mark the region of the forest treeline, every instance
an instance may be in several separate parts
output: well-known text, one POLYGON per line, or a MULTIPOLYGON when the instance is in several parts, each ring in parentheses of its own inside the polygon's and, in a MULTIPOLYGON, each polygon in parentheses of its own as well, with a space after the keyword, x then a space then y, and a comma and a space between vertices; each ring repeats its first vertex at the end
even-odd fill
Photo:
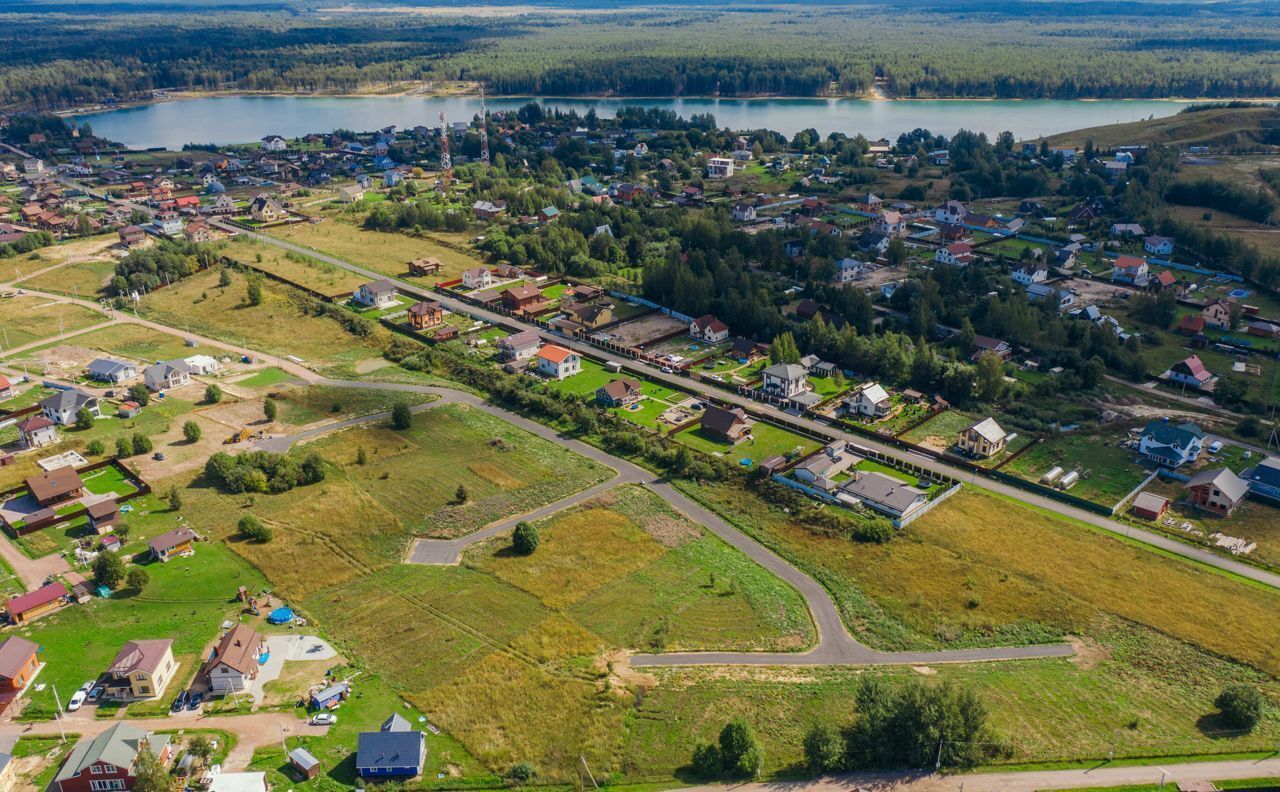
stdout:
POLYGON ((963 7, 848 8, 800 4, 787 8, 638 8, 626 16, 587 10, 578 15, 525 15, 479 18, 396 13, 315 15, 294 10, 244 11, 231 6, 190 13, 150 13, 143 7, 96 12, 86 5, 73 14, 0 12, 6 45, 0 53, 0 106, 55 108, 110 99, 140 99, 156 88, 348 92, 382 89, 413 81, 456 80, 483 82, 491 93, 513 95, 818 95, 861 93, 876 85, 898 96, 1053 98, 1255 97, 1280 95, 1280 76, 1268 58, 1280 48, 1280 34, 1262 6, 1205 10, 1197 19, 1167 13, 1167 7, 1137 1, 1113 8, 1043 7, 1030 14, 1010 3, 974 17, 963 7))

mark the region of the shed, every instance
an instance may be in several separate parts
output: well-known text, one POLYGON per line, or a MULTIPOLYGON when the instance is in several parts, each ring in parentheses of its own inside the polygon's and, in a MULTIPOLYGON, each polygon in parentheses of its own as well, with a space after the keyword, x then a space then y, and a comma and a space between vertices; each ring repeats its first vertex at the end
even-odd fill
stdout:
POLYGON ((310 705, 311 709, 333 709, 340 705, 348 696, 350 692, 350 683, 344 681, 329 686, 311 695, 310 705))
POLYGON ((1144 491, 1138 494, 1133 501, 1132 514, 1137 517, 1148 520, 1158 520, 1164 515, 1169 506, 1169 500, 1156 494, 1144 491))
POLYGON ((319 775, 321 768, 320 761, 304 748, 300 747, 290 751, 288 755, 290 763, 305 779, 312 779, 319 775))

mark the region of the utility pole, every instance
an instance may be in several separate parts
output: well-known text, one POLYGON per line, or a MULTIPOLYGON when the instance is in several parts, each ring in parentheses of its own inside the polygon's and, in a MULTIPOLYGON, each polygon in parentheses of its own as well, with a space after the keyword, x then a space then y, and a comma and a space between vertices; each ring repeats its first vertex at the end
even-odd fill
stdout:
POLYGON ((587 777, 591 782, 594 789, 599 789, 598 785, 595 780, 590 770, 584 755, 580 755, 579 759, 582 771, 586 773, 587 777))
POLYGON ((65 731, 61 722, 62 708, 56 685, 51 685, 55 699, 56 706, 55 717, 61 736, 61 740, 64 744, 66 740, 65 731))
POLYGON ((944 742, 944 738, 940 737, 937 756, 935 763, 935 772, 940 770, 942 754, 944 742))
POLYGON ((481 159, 484 168, 488 169, 490 165, 490 156, 489 143, 487 129, 487 112, 485 103, 483 86, 481 86, 480 95, 481 102, 480 121, 481 159))
POLYGON ((441 171, 440 181, 442 189, 446 192, 450 190, 452 179, 452 167, 450 149, 450 135, 445 114, 442 110, 439 116, 440 122, 441 148, 441 159, 440 163, 441 171))

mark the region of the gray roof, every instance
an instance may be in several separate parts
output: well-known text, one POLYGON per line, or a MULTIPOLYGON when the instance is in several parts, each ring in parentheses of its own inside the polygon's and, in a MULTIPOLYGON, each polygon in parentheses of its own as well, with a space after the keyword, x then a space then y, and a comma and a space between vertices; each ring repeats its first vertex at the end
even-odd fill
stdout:
POLYGON ((1005 438, 1007 434, 992 417, 988 417, 971 425, 965 431, 973 430, 989 442, 996 443, 1005 438))
POLYGON ((319 760, 304 748, 298 747, 289 752, 289 759, 298 766, 304 769, 309 769, 319 764, 319 760))
POLYGON ((846 492, 865 501, 876 503, 898 513, 904 513, 917 498, 925 496, 924 492, 887 475, 877 472, 867 472, 859 475, 856 479, 846 483, 842 488, 846 492))
POLYGON ((171 372, 191 374, 191 367, 179 358, 171 361, 165 361, 148 366, 146 370, 146 375, 154 379, 168 379, 171 372))
POLYGON ((1248 483, 1226 467, 1214 470, 1204 470, 1197 473, 1190 478, 1187 485, 1189 488, 1207 485, 1215 486, 1234 503, 1244 498, 1248 491, 1248 483))
POLYGON ((132 364, 104 358, 94 359, 86 368, 89 374, 110 377, 114 376, 120 371, 133 368, 132 364))
POLYGON ((396 289, 395 284, 387 279, 383 279, 363 284, 362 288, 375 295, 379 294, 394 293, 396 289))
POLYGON ((787 380, 802 379, 806 377, 808 372, 804 367, 798 364, 790 363, 780 363, 767 367, 762 373, 766 376, 787 380))
POLYGON ((157 756, 169 740, 168 736, 151 734, 145 730, 125 722, 121 722, 113 726, 92 740, 78 743, 55 778, 59 782, 74 777, 95 763, 104 762, 127 769, 133 765, 141 744, 145 741, 157 756))
POLYGON ((39 403, 42 408, 46 408, 56 412, 67 410, 77 410, 92 401, 96 401, 96 397, 75 389, 60 390, 39 403))
POLYGON ((410 722, 398 713, 394 713, 381 724, 381 731, 386 732, 396 732, 409 731, 412 729, 410 722))
POLYGON ((415 768, 420 771, 425 755, 425 742, 422 732, 411 730, 405 731, 391 731, 363 732, 358 735, 356 766, 358 771, 376 770, 380 769, 385 771, 408 768, 415 768))
POLYGON ((505 348, 516 349, 521 349, 540 344, 541 338, 537 332, 533 330, 524 330, 498 340, 498 346, 505 348))

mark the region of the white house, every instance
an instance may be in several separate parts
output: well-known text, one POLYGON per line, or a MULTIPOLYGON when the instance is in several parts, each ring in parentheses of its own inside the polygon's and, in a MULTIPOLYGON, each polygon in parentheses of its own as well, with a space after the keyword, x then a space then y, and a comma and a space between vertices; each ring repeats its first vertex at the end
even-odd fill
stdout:
POLYGON ((365 192, 364 188, 357 183, 352 185, 345 185, 338 188, 338 199, 340 203, 347 204, 360 202, 364 198, 365 192))
POLYGON ((182 360, 187 365, 193 375, 206 375, 211 374, 217 371, 221 368, 221 364, 216 358, 206 355, 194 355, 182 360))
POLYGON ((736 222, 754 222, 757 218, 757 211, 755 206, 750 204, 740 203, 733 206, 733 220, 736 222))
POLYGON ((733 176, 735 168, 735 161, 731 158, 715 157, 709 159, 707 165, 707 177, 714 179, 725 179, 733 176))
POLYGON ((1148 423, 1144 429, 1139 442, 1139 452, 1152 461, 1175 468, 1184 464, 1194 462, 1199 456, 1203 448, 1205 434, 1196 424, 1189 422, 1176 425, 1166 420, 1153 420, 1148 423))
POLYGON ((785 363, 777 363, 763 370, 761 392, 770 396, 787 399, 809 390, 808 371, 800 364, 785 363))
POLYGON ((729 334, 729 328, 713 315, 708 314, 691 321, 690 326, 690 336, 709 344, 719 343, 727 339, 729 334))
POLYGON ((466 270, 462 274, 462 281, 464 288, 470 290, 487 288, 493 284, 493 276, 489 269, 481 267, 466 270))
POLYGON ((167 390, 183 386, 190 382, 191 370, 183 360, 172 360, 158 363, 147 367, 144 372, 144 380, 147 387, 153 391, 167 390))
POLYGON ((1155 255, 1168 255, 1172 254, 1174 246, 1174 240, 1168 237, 1152 235, 1144 238, 1144 250, 1148 253, 1155 255))
POLYGON ((184 226, 183 218, 177 212, 171 211, 165 211, 156 214, 154 222, 158 230, 163 234, 167 236, 174 237, 182 233, 184 226))
POLYGON ((847 401, 847 408, 849 412, 869 417, 878 418, 886 416, 892 408, 891 398, 884 388, 878 383, 870 383, 847 401))
POLYGON ((98 398, 82 391, 71 389, 61 390, 38 403, 44 416, 58 425, 66 426, 75 424, 78 412, 82 409, 88 409, 93 415, 99 415, 99 405, 98 398))
POLYGON ((1056 301, 1059 309, 1067 308, 1075 304, 1078 295, 1069 289, 1043 283, 1033 283, 1024 287, 1029 298, 1038 300, 1047 299, 1056 301))
POLYGON ((216 694, 246 691, 257 677, 264 646, 263 636, 247 624, 239 624, 224 635, 205 667, 211 691, 216 694))
POLYGON ((535 355, 537 370, 542 375, 558 380, 562 380, 581 372, 581 359, 579 355, 571 350, 554 344, 548 344, 537 351, 535 355))
POLYGON ((938 249, 935 254, 935 261, 941 264, 957 267, 965 267, 973 261, 973 248, 969 243, 957 242, 938 249))
POLYGON ((892 210, 887 210, 879 214, 876 219, 874 227, 875 231, 882 234, 893 237, 901 236, 905 233, 907 224, 905 219, 900 212, 892 210))
POLYGON ((1048 268, 1044 264, 1036 263, 1029 263, 1023 265, 1016 269, 1011 273, 1011 279, 1016 283, 1023 286, 1028 286, 1045 282, 1048 278, 1049 274, 1048 268))
POLYGON ((832 280, 835 284, 842 284, 852 282, 860 278, 870 265, 866 262, 861 261, 851 258, 843 258, 835 264, 836 270, 832 280))
POLYGON ((954 224, 960 224, 968 213, 968 209, 962 202, 955 200, 949 200, 944 204, 936 208, 934 214, 934 219, 939 222, 954 224))
POLYGON ((269 151, 283 151, 287 149, 287 144, 284 138, 278 135, 269 135, 262 138, 260 144, 262 149, 269 151))
POLYGON ((367 306, 379 309, 387 309, 393 307, 397 304, 396 295, 396 287, 392 282, 386 279, 362 284, 355 292, 352 298, 354 302, 367 306))
POLYGON ((23 447, 31 449, 53 444, 58 442, 58 436, 55 423, 44 415, 32 415, 17 423, 20 441, 23 447))

